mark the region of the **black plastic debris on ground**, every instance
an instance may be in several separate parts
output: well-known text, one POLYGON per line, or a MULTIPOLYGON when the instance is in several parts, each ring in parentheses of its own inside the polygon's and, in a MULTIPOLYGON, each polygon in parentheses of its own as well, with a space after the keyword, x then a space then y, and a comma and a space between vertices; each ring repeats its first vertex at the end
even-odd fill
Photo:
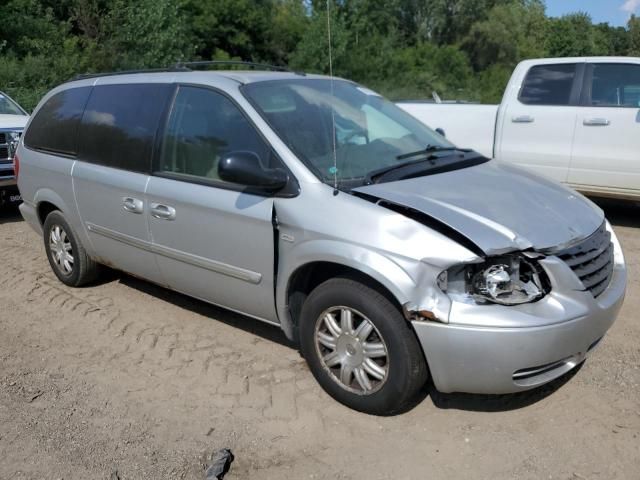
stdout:
POLYGON ((213 453, 210 458, 208 466, 205 473, 205 480, 222 480, 224 476, 229 470, 230 466, 234 459, 234 457, 230 449, 225 448, 213 453))

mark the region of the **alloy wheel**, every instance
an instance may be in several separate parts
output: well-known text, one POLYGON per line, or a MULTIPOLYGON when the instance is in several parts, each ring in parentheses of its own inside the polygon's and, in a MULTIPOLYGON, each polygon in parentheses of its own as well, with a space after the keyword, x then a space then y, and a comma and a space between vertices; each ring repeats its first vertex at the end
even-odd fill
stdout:
POLYGON ((323 366, 329 373, 332 379, 346 390, 362 395, 369 395, 379 390, 387 380, 389 368, 389 362, 387 346, 381 334, 370 320, 363 314, 352 308, 344 306, 338 306, 325 310, 316 321, 315 334, 315 344, 317 352, 323 366))
POLYGON ((50 230, 49 237, 49 246, 52 258, 57 269, 64 275, 71 275, 73 271, 74 259, 72 245, 68 236, 63 227, 54 223, 50 230))

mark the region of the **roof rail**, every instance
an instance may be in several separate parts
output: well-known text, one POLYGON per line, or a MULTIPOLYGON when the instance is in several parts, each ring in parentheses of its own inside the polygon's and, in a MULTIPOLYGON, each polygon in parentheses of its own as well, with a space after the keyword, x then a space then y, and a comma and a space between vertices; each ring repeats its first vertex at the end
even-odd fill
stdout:
POLYGON ((146 73, 178 72, 188 71, 192 70, 186 67, 182 68, 175 66, 167 68, 135 69, 137 70, 124 70, 120 71, 108 72, 92 73, 80 74, 76 76, 68 81, 73 81, 93 78, 109 76, 125 75, 129 74, 146 73))
POLYGON ((300 75, 305 75, 305 72, 293 72, 285 67, 259 63, 241 61, 211 60, 213 61, 201 61, 179 62, 170 67, 116 71, 112 72, 79 74, 68 81, 73 81, 100 77, 144 73, 180 72, 187 72, 199 67, 232 65, 245 66, 255 69, 259 69, 286 72, 291 72, 300 75))
POLYGON ((181 69, 187 68, 188 69, 211 66, 233 66, 233 65, 250 67, 256 69, 290 72, 291 70, 285 67, 266 64, 242 61, 224 60, 211 60, 209 61, 201 61, 179 62, 174 65, 174 68, 181 69))

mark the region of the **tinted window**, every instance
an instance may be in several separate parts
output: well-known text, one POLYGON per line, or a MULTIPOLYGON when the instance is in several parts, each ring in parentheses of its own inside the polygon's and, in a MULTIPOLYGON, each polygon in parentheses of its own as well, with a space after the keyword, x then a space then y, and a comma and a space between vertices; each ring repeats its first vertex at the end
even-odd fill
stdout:
POLYGON ((640 65, 624 64, 595 64, 593 67, 593 74, 591 86, 591 99, 590 104, 594 106, 631 107, 636 108, 640 107, 640 65))
POLYGON ((270 149, 235 104, 223 95, 207 89, 192 87, 181 87, 176 97, 168 122, 160 160, 159 171, 181 174, 220 182, 218 174, 218 163, 225 154, 235 151, 250 151, 256 153, 262 160, 265 166, 270 167, 275 158, 271 156, 270 149))
POLYGON ((107 85, 94 87, 86 107, 80 127, 80 139, 79 156, 82 160, 110 167, 140 172, 149 172, 155 137, 172 86, 165 84, 130 84, 126 85, 107 85))
POLYGON ((535 66, 530 69, 523 84, 519 99, 523 103, 533 105, 569 105, 575 72, 575 64, 557 64, 555 65, 545 65, 535 66))
POLYGON ((25 136, 26 147, 60 153, 73 155, 77 154, 77 135, 78 125, 92 87, 82 87, 63 91, 54 95, 40 108, 31 122, 25 136))

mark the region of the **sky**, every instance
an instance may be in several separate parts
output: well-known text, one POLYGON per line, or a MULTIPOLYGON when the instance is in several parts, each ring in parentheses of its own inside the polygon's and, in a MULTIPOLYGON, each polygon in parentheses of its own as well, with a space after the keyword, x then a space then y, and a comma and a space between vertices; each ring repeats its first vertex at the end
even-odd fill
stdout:
POLYGON ((624 26, 632 13, 640 16, 640 0, 546 0, 547 8, 547 14, 550 16, 560 16, 569 13, 573 13, 577 11, 583 11, 590 14, 594 23, 607 22, 614 26, 624 26))

